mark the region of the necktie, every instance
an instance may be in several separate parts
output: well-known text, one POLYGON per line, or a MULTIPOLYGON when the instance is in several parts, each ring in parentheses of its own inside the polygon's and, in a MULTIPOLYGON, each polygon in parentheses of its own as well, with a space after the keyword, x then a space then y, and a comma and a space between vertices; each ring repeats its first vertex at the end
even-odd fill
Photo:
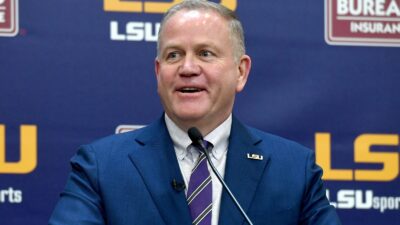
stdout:
MULTIPOLYGON (((201 152, 197 163, 193 170, 190 178, 188 190, 187 195, 187 200, 192 218, 192 225, 211 225, 212 197, 212 186, 211 177, 207 165, 207 160, 205 154, 201 152)), ((213 145, 205 141, 205 145, 207 150, 213 145)))

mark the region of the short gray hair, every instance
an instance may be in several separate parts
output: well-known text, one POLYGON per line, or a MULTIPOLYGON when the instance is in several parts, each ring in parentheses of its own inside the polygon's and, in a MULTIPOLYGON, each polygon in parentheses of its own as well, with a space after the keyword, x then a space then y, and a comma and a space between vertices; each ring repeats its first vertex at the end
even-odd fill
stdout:
POLYGON ((215 3, 204 0, 185 0, 182 2, 177 4, 172 7, 165 13, 161 23, 158 35, 157 48, 157 57, 160 53, 160 42, 163 29, 166 22, 174 15, 178 12, 182 10, 211 10, 219 15, 223 18, 227 20, 229 26, 230 32, 230 36, 233 42, 234 54, 235 59, 238 60, 241 56, 245 54, 245 50, 244 33, 241 23, 235 13, 231 10, 220 4, 215 3))

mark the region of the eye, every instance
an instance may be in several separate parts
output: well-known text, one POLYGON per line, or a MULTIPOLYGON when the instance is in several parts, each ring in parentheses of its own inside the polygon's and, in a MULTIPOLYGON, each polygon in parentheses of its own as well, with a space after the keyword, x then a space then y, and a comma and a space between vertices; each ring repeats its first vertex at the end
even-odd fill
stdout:
POLYGON ((179 53, 175 51, 176 52, 171 52, 167 54, 166 58, 167 60, 171 59, 175 59, 178 58, 179 54, 179 53))
POLYGON ((199 53, 200 56, 203 57, 210 57, 215 55, 210 51, 206 50, 205 50, 201 50, 199 53))

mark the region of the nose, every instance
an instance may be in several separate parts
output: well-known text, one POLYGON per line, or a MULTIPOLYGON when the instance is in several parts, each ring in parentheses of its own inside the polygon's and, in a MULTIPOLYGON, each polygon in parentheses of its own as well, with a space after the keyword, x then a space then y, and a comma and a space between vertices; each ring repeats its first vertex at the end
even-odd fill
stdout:
POLYGON ((179 74, 182 76, 195 76, 199 74, 200 74, 200 67, 194 56, 189 54, 185 56, 184 60, 182 60, 182 64, 180 66, 179 70, 179 74))

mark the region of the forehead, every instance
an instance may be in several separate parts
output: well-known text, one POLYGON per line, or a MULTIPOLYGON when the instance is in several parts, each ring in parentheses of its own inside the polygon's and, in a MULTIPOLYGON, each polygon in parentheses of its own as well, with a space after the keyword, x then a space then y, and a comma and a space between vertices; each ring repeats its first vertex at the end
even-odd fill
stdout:
POLYGON ((182 9, 170 16, 166 23, 171 23, 171 21, 176 24, 188 22, 195 23, 200 23, 197 25, 201 25, 201 24, 205 25, 205 23, 214 21, 224 21, 224 19, 221 15, 214 11, 209 9, 182 9))
POLYGON ((160 34, 160 41, 165 42, 171 38, 175 38, 180 36, 185 37, 190 37, 195 38, 206 34, 209 38, 225 38, 225 40, 230 37, 228 25, 228 21, 220 15, 212 10, 200 9, 192 10, 188 10, 184 9, 177 12, 170 17, 168 19, 165 23, 160 34))

